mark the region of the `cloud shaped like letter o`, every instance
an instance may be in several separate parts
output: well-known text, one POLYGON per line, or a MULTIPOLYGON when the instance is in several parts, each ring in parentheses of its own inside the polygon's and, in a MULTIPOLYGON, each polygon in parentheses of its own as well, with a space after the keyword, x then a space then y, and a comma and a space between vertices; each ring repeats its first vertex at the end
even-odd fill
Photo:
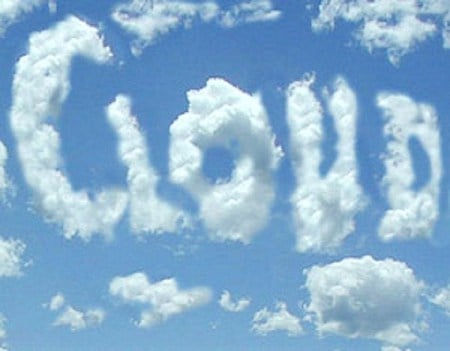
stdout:
POLYGON ((170 127, 170 172, 171 180, 185 188, 200 202, 200 217, 209 231, 211 238, 220 241, 229 240, 249 243, 255 233, 262 229, 267 222, 274 194, 272 175, 283 153, 280 147, 275 145, 274 137, 268 122, 265 111, 259 98, 243 92, 222 79, 209 79, 204 89, 188 91, 189 108, 188 112, 179 116, 170 127), (211 147, 223 146, 230 149, 234 143, 238 143, 239 153, 231 178, 228 182, 220 181, 213 185, 207 181, 202 173, 202 166, 204 151, 211 147))

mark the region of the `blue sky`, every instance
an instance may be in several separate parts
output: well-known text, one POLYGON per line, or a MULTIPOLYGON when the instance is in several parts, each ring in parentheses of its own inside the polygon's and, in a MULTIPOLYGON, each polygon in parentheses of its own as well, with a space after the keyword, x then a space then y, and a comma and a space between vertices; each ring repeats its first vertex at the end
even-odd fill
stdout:
POLYGON ((349 0, 240 0, 195 1, 175 0, 72 1, 60 0, 3 0, 0 4, 0 186, 0 351, 57 350, 196 350, 441 351, 449 344, 450 314, 448 143, 450 100, 449 92, 450 4, 449 0, 349 0))

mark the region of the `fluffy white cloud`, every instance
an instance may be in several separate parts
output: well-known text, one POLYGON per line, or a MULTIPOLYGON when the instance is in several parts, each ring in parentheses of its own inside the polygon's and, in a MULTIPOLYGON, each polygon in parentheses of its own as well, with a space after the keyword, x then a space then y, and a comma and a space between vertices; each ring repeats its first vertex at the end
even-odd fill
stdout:
POLYGON ((60 138, 56 129, 49 122, 59 111, 70 90, 69 76, 72 58, 77 55, 101 64, 108 62, 112 56, 110 49, 104 45, 97 29, 75 17, 69 17, 54 27, 31 35, 29 41, 28 53, 17 62, 13 85, 13 103, 10 115, 11 128, 18 144, 18 153, 26 181, 33 190, 36 204, 48 220, 62 225, 65 237, 70 238, 77 234, 86 241, 95 233, 110 235, 115 225, 122 216, 127 204, 127 196, 125 192, 113 189, 109 189, 98 193, 92 200, 86 191, 74 191, 67 177, 62 170, 63 164, 60 152, 60 138))
POLYGON ((240 312, 244 310, 250 305, 251 301, 251 299, 247 298, 242 298, 236 301, 233 301, 231 295, 229 291, 224 291, 221 296, 219 302, 220 306, 225 310, 231 312, 240 312))
POLYGON ((22 257, 25 250, 26 246, 22 241, 14 239, 5 239, 0 236, 0 277, 12 277, 21 275, 24 264, 22 257))
POLYGON ((138 39, 132 43, 132 50, 135 55, 139 55, 144 47, 151 44, 160 36, 164 35, 180 26, 189 27, 194 19, 198 18, 206 22, 211 21, 218 13, 218 5, 214 2, 209 1, 197 3, 180 0, 132 0, 128 2, 120 4, 115 8, 112 14, 112 19, 127 31, 137 36, 138 39))
POLYGON ((444 43, 444 48, 448 48, 450 8, 450 2, 446 0, 405 0, 401 1, 381 0, 322 0, 319 10, 319 16, 312 21, 312 26, 315 31, 320 31, 326 29, 333 29, 338 19, 357 24, 356 37, 358 41, 370 51, 377 49, 386 50, 389 60, 396 65, 402 56, 411 51, 420 43, 433 36, 441 26, 444 43))
POLYGON ((405 346, 418 340, 417 332, 423 327, 420 298, 423 292, 424 284, 416 278, 413 271, 404 263, 389 259, 378 261, 369 256, 359 258, 346 258, 341 261, 322 266, 315 266, 305 271, 306 277, 306 287, 310 294, 310 301, 306 308, 320 335, 331 333, 353 338, 369 338, 379 340, 389 345, 400 346, 405 346))
POLYGON ((118 136, 118 154, 121 161, 128 168, 127 181, 128 181, 130 204, 130 222, 133 231, 137 233, 148 232, 152 233, 173 232, 177 230, 180 226, 187 224, 188 218, 184 215, 182 211, 167 203, 160 199, 157 194, 156 189, 159 180, 159 176, 149 163, 148 158, 148 152, 145 137, 139 129, 138 121, 131 113, 131 102, 129 98, 123 95, 118 95, 113 103, 108 106, 107 111, 108 120, 118 136))
POLYGON ((61 308, 65 305, 65 297, 60 293, 56 294, 58 295, 53 296, 50 302, 46 305, 51 311, 55 311, 60 309, 61 308))
POLYGON ((127 303, 134 304, 138 303, 146 306, 142 312, 140 318, 136 323, 137 327, 148 328, 164 322, 171 317, 189 310, 203 305, 209 302, 211 298, 211 293, 209 289, 204 287, 197 287, 185 290, 180 289, 177 282, 174 278, 166 279, 151 284, 144 273, 138 272, 128 276, 116 277, 112 280, 109 287, 109 291, 112 296, 118 297, 127 303))
POLYGON ((411 349, 407 348, 409 349, 402 349, 396 346, 389 345, 387 346, 383 346, 381 349, 381 351, 411 351, 411 349))
POLYGON ((330 92, 324 91, 328 109, 333 119, 338 137, 336 148, 337 158, 325 177, 320 174, 320 165, 322 161, 321 143, 323 142, 323 130, 322 126, 323 110, 321 105, 311 88, 315 77, 308 77, 289 86, 287 93, 287 119, 290 130, 290 140, 291 158, 297 182, 297 186, 291 198, 297 233, 297 250, 301 252, 309 251, 318 252, 335 250, 354 229, 354 216, 365 207, 366 201, 363 191, 358 183, 357 161, 355 153, 357 106, 355 95, 343 78, 337 78, 330 92))
POLYGON ((264 227, 269 217, 274 194, 272 175, 283 153, 280 147, 275 145, 274 136, 272 132, 263 106, 259 96, 251 96, 221 79, 209 79, 205 87, 199 90, 192 90, 187 93, 189 104, 188 112, 179 116, 170 127, 169 167, 171 180, 188 190, 199 202, 199 216, 203 221, 212 239, 221 241, 230 240, 249 243, 254 235, 264 227), (212 184, 203 176, 202 167, 204 153, 208 148, 220 146, 231 149, 237 143, 239 152, 230 181, 220 181, 212 184))
POLYGON ((2 36, 8 27, 20 19, 20 17, 32 11, 37 7, 45 3, 47 0, 4 0, 0 2, 0 36, 2 36))
POLYGON ((272 312, 265 308, 262 309, 255 313, 252 323, 252 330, 258 334, 263 335, 276 331, 286 331, 289 336, 297 336, 303 333, 303 329, 300 323, 300 319, 288 312, 286 303, 282 302, 278 302, 276 305, 276 311, 272 312))
POLYGON ((275 10, 271 0, 248 0, 232 6, 229 10, 223 11, 219 20, 219 22, 222 26, 230 28, 241 24, 248 23, 261 22, 274 21, 280 18, 282 13, 278 10, 275 10))
POLYGON ((85 311, 81 311, 77 310, 70 306, 67 306, 61 314, 57 318, 54 323, 55 326, 65 326, 69 327, 73 331, 77 331, 88 328, 93 327, 100 325, 103 321, 105 317, 105 312, 101 309, 89 309, 85 311))
POLYGON ((104 310, 100 308, 92 308, 84 311, 78 310, 69 305, 67 305, 63 294, 59 293, 52 297, 49 303, 44 305, 47 308, 52 311, 61 311, 52 325, 59 326, 64 326, 68 327, 73 331, 77 331, 88 328, 99 326, 104 321, 106 314, 104 310))
POLYGON ((434 225, 439 215, 439 200, 440 184, 442 176, 441 143, 437 117, 433 108, 429 105, 416 103, 409 97, 398 94, 383 93, 378 95, 377 102, 378 106, 383 112, 385 120, 384 132, 387 142, 387 151, 384 158, 386 173, 383 180, 387 193, 388 201, 391 208, 386 212, 380 224, 379 235, 383 241, 388 241, 394 239, 407 239, 419 237, 427 237, 432 234, 434 225), (419 190, 411 189, 415 179, 408 142, 411 137, 417 138, 428 155, 430 166, 430 177, 427 183, 419 190))
POLYGON ((431 297, 430 301, 434 304, 442 308, 449 317, 450 317, 450 284, 449 286, 441 289, 432 297, 431 297))
POLYGON ((0 141, 0 197, 2 196, 9 187, 10 186, 10 182, 7 175, 5 168, 8 157, 8 153, 6 148, 4 144, 0 141))
POLYGON ((239 24, 266 21, 273 21, 280 17, 281 13, 273 9, 272 0, 248 0, 233 6, 228 10, 221 10, 218 4, 213 1, 207 1, 193 2, 182 0, 131 0, 125 3, 122 3, 116 6, 112 13, 112 19, 128 32, 138 37, 132 44, 132 54, 139 55, 143 48, 155 42, 156 39, 180 27, 189 28, 195 20, 199 20, 203 22, 210 22, 214 21, 224 27, 233 27, 239 24))
MULTIPOLYGON (((5 239, 0 236, 0 278, 5 277, 16 277, 22 275, 22 269, 24 265, 22 258, 24 252, 26 247, 24 243, 19 240, 11 239, 5 239)), ((6 337, 6 327, 5 329, 6 320, 0 312, 0 351, 7 351, 7 346, 5 341, 6 337)))

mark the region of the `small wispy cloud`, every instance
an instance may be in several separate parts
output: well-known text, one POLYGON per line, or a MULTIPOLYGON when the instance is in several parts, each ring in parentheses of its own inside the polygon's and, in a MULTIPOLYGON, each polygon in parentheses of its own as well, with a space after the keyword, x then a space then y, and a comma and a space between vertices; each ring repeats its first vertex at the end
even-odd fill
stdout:
POLYGON ((53 324, 55 326, 67 327, 73 332, 98 326, 102 324, 106 316, 106 314, 104 310, 100 308, 91 308, 84 310, 79 310, 66 303, 64 295, 59 293, 52 297, 49 303, 43 305, 45 307, 54 312, 59 312, 53 324))

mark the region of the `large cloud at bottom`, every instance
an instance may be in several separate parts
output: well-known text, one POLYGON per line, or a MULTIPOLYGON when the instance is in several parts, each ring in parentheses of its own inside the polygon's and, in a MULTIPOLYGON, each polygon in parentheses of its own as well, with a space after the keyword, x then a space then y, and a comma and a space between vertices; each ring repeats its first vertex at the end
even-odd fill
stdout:
POLYGON ((310 302, 306 305, 306 310, 315 324, 319 334, 336 334, 351 338, 367 338, 379 340, 388 345, 399 346, 406 346, 419 340, 417 333, 425 325, 421 318, 421 308, 420 297, 425 287, 423 283, 416 278, 413 271, 404 263, 390 259, 376 260, 370 256, 359 258, 348 258, 323 266, 315 266, 305 271, 306 277, 306 287, 310 294, 310 302))

